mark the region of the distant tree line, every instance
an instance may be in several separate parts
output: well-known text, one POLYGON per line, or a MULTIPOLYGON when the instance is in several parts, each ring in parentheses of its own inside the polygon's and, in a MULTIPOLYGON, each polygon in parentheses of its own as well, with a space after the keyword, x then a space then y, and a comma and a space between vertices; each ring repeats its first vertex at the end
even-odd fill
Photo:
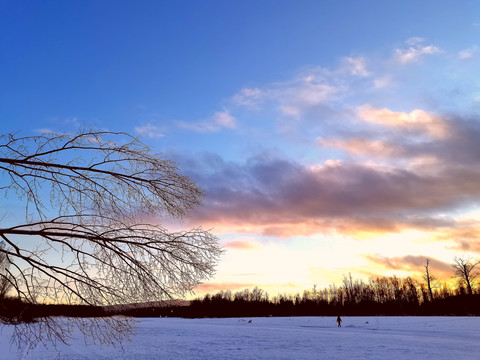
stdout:
POLYGON ((455 276, 458 281, 456 286, 450 286, 445 282, 441 283, 434 277, 430 269, 430 260, 426 259, 424 276, 421 282, 410 277, 401 277, 395 276, 371 278, 367 281, 353 278, 351 274, 344 276, 341 285, 331 285, 322 289, 313 288, 296 294, 279 294, 272 297, 265 291, 257 287, 234 292, 230 290, 224 290, 178 305, 167 303, 140 304, 122 307, 104 307, 61 305, 24 304, 19 300, 6 297, 0 300, 0 316, 4 315, 23 317, 23 321, 28 321, 41 316, 62 316, 85 317, 106 316, 119 314, 137 317, 156 317, 163 316, 186 317, 229 317, 294 316, 327 316, 346 315, 350 316, 403 315, 480 315, 480 289, 477 285, 478 270, 480 262, 467 258, 455 258, 452 267, 455 276))
POLYGON ((175 309, 176 316, 197 317, 265 316, 295 316, 362 315, 366 316, 379 315, 480 315, 480 289, 477 285, 479 262, 469 257, 455 257, 452 266, 453 274, 457 281, 457 286, 450 286, 445 282, 441 283, 433 275, 430 268, 430 259, 426 259, 423 281, 418 281, 410 277, 399 277, 395 276, 371 278, 367 281, 355 279, 350 274, 344 276, 341 286, 332 285, 323 289, 306 290, 301 294, 282 294, 272 297, 265 291, 256 287, 252 290, 247 289, 233 293, 229 290, 219 292, 213 295, 208 294, 191 302, 190 307, 175 309))
POLYGON ((346 315, 354 316, 395 315, 480 315, 480 295, 479 291, 468 294, 463 287, 452 289, 443 283, 434 293, 434 297, 431 301, 426 287, 409 277, 401 278, 396 276, 375 278, 366 282, 362 280, 355 280, 350 276, 346 276, 341 286, 332 285, 322 290, 307 290, 300 294, 281 294, 270 298, 268 294, 261 289, 245 290, 234 293, 230 291, 221 291, 213 295, 208 294, 200 299, 193 300, 188 308, 176 309, 177 317, 179 310, 185 317, 221 317, 244 316, 323 316, 346 315))

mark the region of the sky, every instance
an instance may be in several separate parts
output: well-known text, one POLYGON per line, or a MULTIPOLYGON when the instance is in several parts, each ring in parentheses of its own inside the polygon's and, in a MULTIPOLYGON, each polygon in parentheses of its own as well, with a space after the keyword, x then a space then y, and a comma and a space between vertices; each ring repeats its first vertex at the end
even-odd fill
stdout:
POLYGON ((476 1, 287 1, 283 0, 201 1, 20 1, 0 0, 0 133, 20 132, 29 136, 47 131, 74 132, 84 126, 131 133, 171 160, 206 191, 202 204, 185 220, 185 225, 213 229, 225 251, 214 276, 195 290, 199 294, 228 289, 234 291, 259 286, 270 293, 295 292, 341 282, 344 275, 351 273, 354 278, 394 275, 421 278, 426 257, 431 258, 431 272, 440 279, 452 278, 451 264, 455 256, 480 257, 480 118, 480 3, 476 1))

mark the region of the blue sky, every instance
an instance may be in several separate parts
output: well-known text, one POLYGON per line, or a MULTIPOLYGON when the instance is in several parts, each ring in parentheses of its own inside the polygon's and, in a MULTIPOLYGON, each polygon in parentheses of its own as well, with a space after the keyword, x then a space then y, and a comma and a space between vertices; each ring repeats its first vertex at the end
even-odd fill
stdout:
POLYGON ((188 223, 214 228, 226 250, 216 276, 198 292, 259 285, 272 291, 292 291, 341 279, 348 272, 362 276, 397 273, 418 276, 425 256, 433 258, 439 276, 448 277, 448 264, 455 255, 480 254, 477 220, 480 190, 480 176, 476 170, 480 157, 478 113, 480 109, 480 4, 476 1, 261 1, 0 1, 0 126, 3 134, 16 131, 32 135, 46 130, 73 132, 83 125, 138 135, 156 151, 178 161, 181 168, 206 190, 204 205, 194 213, 188 223))

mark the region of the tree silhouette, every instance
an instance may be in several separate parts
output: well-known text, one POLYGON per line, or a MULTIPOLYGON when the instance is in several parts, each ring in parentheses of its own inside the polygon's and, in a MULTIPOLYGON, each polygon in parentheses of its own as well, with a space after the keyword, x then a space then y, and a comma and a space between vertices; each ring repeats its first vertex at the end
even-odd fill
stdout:
POLYGON ((468 294, 473 294, 473 290, 472 287, 476 279, 480 273, 477 268, 480 264, 480 260, 474 260, 470 257, 455 257, 452 265, 454 274, 466 287, 468 294))
MULTIPOLYGON (((8 322, 8 318, 6 315, 5 307, 5 303, 7 295, 10 290, 12 286, 9 280, 6 275, 6 271, 9 266, 7 259, 6 254, 0 251, 0 275, 1 273, 0 280, 0 323, 4 322, 8 322)), ((5 246, 4 242, 0 240, 0 250, 4 248, 5 246)))
POLYGON ((435 277, 431 274, 429 266, 430 262, 430 258, 426 258, 425 269, 425 273, 423 277, 427 284, 427 288, 429 293, 429 299, 431 303, 433 300, 432 282, 435 280, 435 277))
MULTIPOLYGON (((38 136, 19 137, 16 133, 0 136, 0 190, 24 204, 24 214, 13 214, 16 223, 0 226, 0 237, 7 246, 0 248, 0 253, 10 265, 0 272, 0 277, 11 285, 14 295, 28 303, 51 302, 74 304, 107 305, 161 300, 182 297, 205 279, 212 275, 221 251, 215 236, 200 228, 170 233, 158 222, 165 217, 181 218, 201 202, 202 192, 194 182, 180 173, 175 163, 153 153, 147 146, 128 134, 83 129, 76 135, 46 133, 38 136)), ((10 210, 5 208, 1 210, 5 214, 10 210)), ((19 319, 10 320, 18 323, 19 319)))

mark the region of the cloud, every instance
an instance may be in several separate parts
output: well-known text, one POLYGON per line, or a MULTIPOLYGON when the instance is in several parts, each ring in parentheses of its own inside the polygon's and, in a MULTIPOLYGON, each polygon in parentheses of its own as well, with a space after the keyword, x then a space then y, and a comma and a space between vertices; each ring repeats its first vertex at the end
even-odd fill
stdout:
POLYGON ((418 46, 425 42, 425 38, 419 37, 411 37, 405 41, 406 44, 412 46, 418 46))
POLYGON ((479 51, 479 49, 477 46, 473 46, 471 47, 463 50, 458 53, 458 58, 461 60, 467 60, 471 59, 476 56, 479 51))
POLYGON ((166 135, 164 133, 158 126, 151 124, 145 124, 147 125, 139 126, 134 128, 135 131, 138 135, 143 136, 150 138, 160 138, 166 135))
POLYGON ((365 77, 370 75, 370 72, 367 71, 365 59, 362 57, 348 57, 344 58, 344 65, 347 70, 351 74, 356 76, 365 77))
POLYGON ((233 96, 232 100, 235 104, 248 107, 252 107, 252 108, 256 107, 265 100, 268 96, 265 91, 258 88, 244 88, 238 93, 233 96))
POLYGON ((337 94, 338 90, 336 87, 326 84, 315 84, 309 83, 291 92, 294 97, 294 101, 299 105, 313 106, 321 104, 327 102, 337 94))
POLYGON ((375 79, 374 80, 373 85, 374 83, 374 88, 379 89, 387 88, 393 84, 393 82, 390 76, 386 75, 385 76, 379 77, 375 79))
MULTIPOLYGON (((298 134, 295 151, 291 158, 278 154, 260 153, 237 162, 227 161, 218 155, 210 154, 180 161, 188 174, 205 189, 206 196, 202 207, 192 214, 192 222, 214 227, 217 232, 258 233, 274 237, 288 237, 318 233, 361 236, 365 233, 401 232, 411 228, 425 231, 427 238, 435 239, 458 226, 452 214, 469 206, 480 206, 480 126, 475 116, 467 118, 446 107, 438 107, 435 113, 422 107, 420 101, 429 95, 415 93, 419 74, 415 71, 394 65, 391 60, 376 61, 366 57, 345 57, 337 68, 307 67, 289 80, 241 90, 227 103, 244 116, 253 114, 251 122, 262 119, 261 129, 267 133, 265 147, 280 149, 289 147, 281 136, 269 135, 275 131, 292 138, 298 134), (408 83, 412 75, 416 75, 414 84, 408 83), (276 126, 272 127, 267 121, 272 119, 276 126), (387 105, 395 103, 398 111, 387 105), (384 89, 394 83, 396 88, 384 89)), ((417 61, 441 50, 418 38, 410 38, 403 49, 397 49, 398 60, 405 63, 417 61)), ((456 247, 466 245, 452 242, 456 247)), ((230 244, 241 247, 246 244, 230 244)))
MULTIPOLYGON (((287 236, 335 231, 343 233, 362 230, 369 231, 400 231, 406 228, 435 228, 441 225, 432 214, 472 203, 477 203, 480 192, 480 171, 468 165, 457 164, 456 155, 451 153, 452 158, 445 157, 446 164, 434 165, 421 171, 348 162, 330 162, 312 167, 290 160, 261 155, 248 159, 244 165, 226 162, 218 156, 211 155, 184 165, 190 165, 189 174, 201 184, 207 192, 203 206, 193 213, 193 219, 201 224, 208 224, 218 229, 227 229, 250 233, 258 232, 273 236, 287 236), (209 169, 208 174, 203 169, 209 169)), ((439 151, 449 151, 441 146, 439 151)))
POLYGON ((200 122, 194 123, 181 122, 180 126, 187 129, 199 132, 215 132, 219 131, 223 129, 235 129, 237 125, 235 117, 231 115, 229 111, 225 110, 214 113, 211 117, 205 120, 200 122))
POLYGON ((358 107, 358 116, 363 120, 373 123, 400 128, 408 131, 426 133, 434 137, 439 138, 445 137, 449 134, 450 130, 445 120, 438 116, 433 115, 421 110, 417 109, 409 113, 399 112, 394 112, 388 109, 378 109, 367 104, 358 107))
POLYGON ((320 138, 316 141, 320 146, 325 147, 338 148, 336 149, 344 150, 354 155, 372 157, 390 158, 402 152, 402 149, 394 144, 385 141, 375 140, 374 141, 360 138, 340 139, 324 139, 320 138))
MULTIPOLYGON (((279 112, 283 115, 298 116, 309 110, 335 101, 345 91, 346 87, 344 78, 348 75, 344 72, 337 71, 333 72, 321 67, 311 67, 300 72, 293 78, 283 82, 273 83, 260 88, 245 88, 236 94, 231 99, 231 103, 237 106, 241 106, 253 109, 258 109, 265 106, 279 112)), ((345 60, 348 70, 347 72, 349 77, 354 71, 357 76, 364 76, 366 70, 362 64, 363 60, 355 58, 347 58, 351 60, 345 60)))
POLYGON ((59 133, 51 129, 47 128, 41 128, 39 129, 35 129, 35 132, 41 134, 57 134, 59 133))
MULTIPOLYGON (((192 221, 213 227, 220 232, 258 233, 275 237, 287 237, 317 233, 329 234, 338 233, 353 236, 368 233, 402 232, 407 229, 419 229, 426 232, 428 238, 440 240, 441 235, 465 226, 447 214, 469 206, 480 206, 480 127, 477 123, 452 116, 448 119, 419 110, 408 113, 364 106, 360 112, 362 120, 382 125, 382 129, 364 129, 365 137, 348 137, 349 133, 341 134, 334 138, 317 138, 318 145, 347 151, 351 157, 343 160, 329 160, 315 164, 307 164, 267 153, 252 156, 243 163, 227 162, 220 155, 204 154, 201 158, 180 160, 189 175, 206 190, 204 205, 193 213, 192 221), (386 139, 380 140, 379 135, 386 139)), ((456 242, 457 249, 467 243, 456 242)), ((449 242, 456 244, 451 236, 449 242)))
POLYGON ((407 40, 406 42, 409 47, 405 49, 400 49, 398 48, 394 50, 394 58, 399 62, 403 64, 413 63, 418 61, 426 55, 430 55, 440 53, 440 49, 438 47, 431 45, 423 45, 424 39, 416 37, 407 40))
POLYGON ((260 248, 261 247, 257 244, 253 242, 249 241, 242 241, 238 240, 236 241, 231 241, 225 244, 225 248, 230 249, 250 250, 255 250, 260 248))
POLYGON ((449 249, 464 252, 480 254, 480 221, 474 219, 462 220, 464 219, 457 221, 451 226, 438 232, 433 238, 437 241, 441 241, 450 243, 449 249))
MULTIPOLYGON (((315 132, 333 131, 346 127, 345 123, 351 115, 351 105, 357 106, 362 103, 380 103, 374 100, 387 98, 394 93, 387 93, 386 90, 395 91, 394 96, 400 100, 406 96, 402 87, 411 74, 408 69, 393 64, 391 59, 362 55, 342 57, 337 66, 330 67, 314 66, 304 67, 289 79, 258 86, 244 88, 228 99, 227 106, 236 114, 252 121, 260 116, 265 124, 269 121, 275 124, 275 131, 283 137, 298 141, 304 141, 315 132), (330 128, 326 128, 327 122, 330 128)), ((404 48, 395 49, 395 59, 402 63, 416 62, 432 54, 441 53, 438 47, 427 44, 424 38, 414 37, 407 40, 404 48)), ((413 112, 406 117, 422 117, 426 114, 413 112)))
MULTIPOLYGON (((455 239, 455 241, 456 245, 452 247, 452 249, 459 250, 463 252, 466 252, 480 254, 480 241, 477 236, 477 238, 470 240, 463 240, 455 239)), ((480 232, 478 229, 474 231, 478 234, 480 232)))
POLYGON ((222 128, 228 128, 232 129, 236 127, 236 121, 234 117, 230 115, 228 111, 224 111, 222 112, 216 112, 213 117, 213 122, 218 126, 222 128))
POLYGON ((398 257, 386 257, 378 255, 363 255, 370 262, 379 265, 387 269, 412 272, 415 272, 423 275, 425 272, 426 259, 429 258, 429 269, 432 275, 445 279, 452 277, 452 269, 451 265, 440 260, 426 256, 418 255, 409 255, 398 257))

